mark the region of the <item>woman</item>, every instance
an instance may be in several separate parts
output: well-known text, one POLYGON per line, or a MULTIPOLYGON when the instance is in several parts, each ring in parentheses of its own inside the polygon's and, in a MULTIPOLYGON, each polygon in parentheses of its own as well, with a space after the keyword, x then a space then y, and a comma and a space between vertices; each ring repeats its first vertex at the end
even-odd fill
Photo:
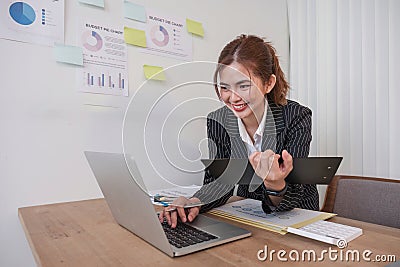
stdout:
POLYGON ((221 184, 206 172, 202 188, 189 199, 180 196, 174 203, 177 209, 164 208, 159 217, 161 222, 166 218, 171 227, 175 227, 178 217, 184 222, 193 221, 199 213, 224 204, 233 195, 256 199, 262 201, 262 208, 267 213, 274 211, 281 211, 299 208, 318 210, 319 206, 318 192, 315 185, 286 184, 285 179, 293 168, 292 157, 308 157, 311 139, 311 110, 295 102, 286 99, 289 86, 281 69, 275 51, 271 44, 255 36, 242 35, 226 45, 219 56, 218 65, 214 78, 216 93, 225 106, 209 114, 207 120, 207 128, 210 154, 212 158, 248 158, 257 175, 265 180, 256 190, 249 190, 249 185, 227 185, 221 184), (182 206, 201 201, 207 205, 183 209, 182 206))

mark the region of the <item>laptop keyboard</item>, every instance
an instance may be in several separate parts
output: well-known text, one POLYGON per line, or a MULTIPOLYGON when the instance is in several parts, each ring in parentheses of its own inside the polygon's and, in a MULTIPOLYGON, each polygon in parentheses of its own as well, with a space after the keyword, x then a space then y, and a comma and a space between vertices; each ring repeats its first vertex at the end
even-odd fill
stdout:
POLYGON ((170 244, 178 248, 182 248, 218 238, 218 237, 200 230, 182 222, 178 221, 176 228, 171 228, 165 219, 162 225, 163 229, 165 233, 170 244))

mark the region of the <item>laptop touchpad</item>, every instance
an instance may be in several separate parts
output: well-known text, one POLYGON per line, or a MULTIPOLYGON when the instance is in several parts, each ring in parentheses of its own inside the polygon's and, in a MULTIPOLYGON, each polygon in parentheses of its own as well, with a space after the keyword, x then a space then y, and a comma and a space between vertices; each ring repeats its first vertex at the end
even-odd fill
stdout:
POLYGON ((190 224, 196 227, 200 227, 203 228, 212 225, 216 225, 220 222, 213 219, 211 219, 203 215, 198 215, 196 219, 190 224))

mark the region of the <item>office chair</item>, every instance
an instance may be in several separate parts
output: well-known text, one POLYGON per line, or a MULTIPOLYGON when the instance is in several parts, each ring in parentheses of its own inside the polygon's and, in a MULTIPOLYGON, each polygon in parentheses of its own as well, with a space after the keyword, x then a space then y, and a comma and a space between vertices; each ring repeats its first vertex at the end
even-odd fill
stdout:
POLYGON ((327 188, 324 204, 322 211, 335 213, 339 216, 362 221, 388 226, 398 228, 400 228, 400 180, 395 180, 379 178, 356 176, 335 176, 327 188))

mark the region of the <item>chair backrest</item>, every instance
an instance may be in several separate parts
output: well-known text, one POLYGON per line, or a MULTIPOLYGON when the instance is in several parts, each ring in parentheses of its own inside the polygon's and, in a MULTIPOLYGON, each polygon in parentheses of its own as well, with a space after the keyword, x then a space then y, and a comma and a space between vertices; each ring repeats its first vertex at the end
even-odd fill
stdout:
POLYGON ((342 217, 394 227, 400 228, 400 180, 355 176, 335 176, 327 188, 324 205, 322 211, 335 213, 342 217))

